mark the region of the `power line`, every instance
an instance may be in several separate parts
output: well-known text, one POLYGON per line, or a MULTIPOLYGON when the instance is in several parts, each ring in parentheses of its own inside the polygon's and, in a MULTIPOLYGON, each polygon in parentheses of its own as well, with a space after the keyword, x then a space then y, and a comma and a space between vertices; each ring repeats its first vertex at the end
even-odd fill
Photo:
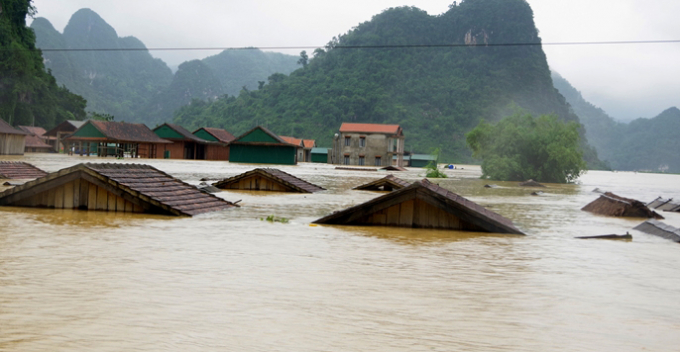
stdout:
MULTIPOLYGON (((680 43, 680 40, 641 40, 639 41, 610 41, 588 42, 560 42, 544 43, 536 42, 514 43, 467 44, 416 44, 394 45, 339 45, 331 47, 334 49, 388 49, 411 48, 443 48, 466 47, 489 47, 554 46, 595 45, 622 45, 645 44, 659 44, 680 43)), ((36 49, 45 52, 59 52, 122 51, 212 51, 235 50, 288 50, 311 49, 322 48, 326 46, 273 46, 269 47, 195 47, 191 48, 187 47, 147 48, 56 48, 36 49)))

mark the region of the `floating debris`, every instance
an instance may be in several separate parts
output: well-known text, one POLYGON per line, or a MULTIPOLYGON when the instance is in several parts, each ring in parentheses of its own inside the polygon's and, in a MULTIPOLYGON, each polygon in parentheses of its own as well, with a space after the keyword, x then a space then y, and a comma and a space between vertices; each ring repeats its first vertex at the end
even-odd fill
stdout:
POLYGON ((663 216, 647 208, 645 204, 639 201, 632 199, 621 197, 612 193, 609 192, 601 194, 599 198, 585 206, 581 210, 590 212, 601 215, 623 217, 633 217, 648 218, 663 219, 663 216))
POLYGON ((647 220, 633 229, 650 234, 658 236, 671 240, 675 242, 680 242, 680 229, 671 226, 659 221, 655 220, 647 220))
POLYGON ((336 167, 335 169, 339 170, 358 171, 373 171, 377 172, 378 170, 375 168, 364 168, 346 167, 336 167))
POLYGON ((325 190, 324 188, 315 185, 294 176, 278 169, 270 168, 258 168, 236 176, 213 183, 213 186, 222 189, 243 190, 266 191, 294 192, 299 193, 312 193, 325 190))
POLYGON ((628 232, 624 235, 610 234, 606 235, 586 236, 582 236, 576 237, 574 238, 581 239, 606 239, 627 240, 632 240, 633 237, 628 232))
POLYGON ((488 184, 484 185, 484 188, 499 188, 499 186, 495 184, 488 184))
POLYGON ((391 191, 404 188, 412 184, 411 183, 398 178, 392 175, 388 175, 388 176, 360 186, 354 188, 354 190, 359 190, 382 191, 391 191))
POLYGON ((428 228, 523 235, 523 233, 513 225, 512 221, 475 203, 424 179, 413 183, 407 187, 392 192, 362 204, 332 214, 313 222, 319 224, 358 225, 374 225, 419 228, 428 228))
POLYGON ((547 187, 537 182, 532 179, 529 179, 529 180, 522 182, 519 183, 519 186, 526 187, 542 187, 544 188, 547 187))
POLYGON ((544 192, 540 191, 534 191, 536 192, 532 192, 531 195, 534 196, 540 196, 544 194, 544 192))
POLYGON ((218 188, 206 183, 207 182, 201 182, 197 188, 203 192, 210 193, 217 193, 222 191, 218 188))

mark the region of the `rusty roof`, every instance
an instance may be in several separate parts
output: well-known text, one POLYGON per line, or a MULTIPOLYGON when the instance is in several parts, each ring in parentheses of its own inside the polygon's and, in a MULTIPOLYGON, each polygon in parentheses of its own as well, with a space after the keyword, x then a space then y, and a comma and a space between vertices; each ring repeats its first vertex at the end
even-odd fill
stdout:
POLYGON ((314 148, 315 146, 315 140, 305 139, 303 139, 303 144, 304 148, 309 149, 314 148))
POLYGON ((27 133, 23 131, 17 129, 13 127, 1 118, 0 119, 0 133, 6 134, 27 135, 27 133))
POLYGON ((38 137, 42 137, 46 132, 45 128, 34 126, 18 126, 19 128, 20 129, 32 135, 34 135, 38 137))
POLYGON ((358 214, 369 212, 413 199, 420 199, 429 203, 434 203, 436 207, 458 217, 462 218, 483 230, 494 233, 523 234, 510 220, 467 199, 424 179, 415 182, 407 187, 392 192, 359 205, 337 212, 315 221, 313 223, 326 224, 352 224, 357 218, 358 214))
POLYGON ((49 182, 59 178, 74 177, 74 179, 83 178, 97 182, 105 187, 112 187, 116 192, 124 194, 148 205, 156 212, 168 215, 189 216, 231 208, 234 204, 213 195, 201 191, 196 187, 173 177, 151 166, 142 164, 112 163, 93 164, 89 163, 78 165, 55 172, 0 193, 0 205, 9 205, 21 199, 22 194, 30 195, 31 188, 49 184, 49 182))
POLYGON ((294 138, 296 137, 282 136, 278 136, 282 139, 288 143, 297 146, 302 146, 302 139, 294 138))
POLYGON ((84 125, 87 121, 66 120, 50 130, 44 133, 45 136, 49 136, 56 137, 58 132, 73 132, 84 125))
POLYGON ((622 197, 607 191, 597 199, 583 207, 581 210, 590 212, 601 215, 623 217, 636 217, 647 218, 664 219, 664 217, 651 210, 643 203, 637 200, 622 197))
POLYGON ((32 165, 24 162, 0 161, 0 178, 11 179, 33 179, 45 176, 47 173, 32 165))
POLYGON ((317 186, 278 169, 272 168, 257 168, 259 169, 254 169, 242 174, 213 183, 214 186, 223 189, 229 188, 229 185, 233 183, 238 182, 242 179, 250 177, 254 175, 259 175, 278 182, 295 190, 300 193, 312 193, 325 190, 324 188, 317 186))
POLYGON ((364 123, 342 123, 340 128, 340 132, 372 133, 397 134, 401 133, 401 129, 399 125, 376 124, 364 123))
POLYGON ((355 190, 386 190, 385 187, 390 188, 393 190, 400 189, 407 187, 412 184, 410 182, 403 180, 392 175, 388 175, 383 178, 379 179, 357 187, 353 188, 355 190))
POLYGON ((231 134, 231 133, 223 129, 206 127, 202 127, 204 128, 200 128, 193 132, 194 133, 202 129, 223 143, 229 143, 237 138, 231 134))
MULTIPOLYGON (((93 126, 103 134, 104 134, 107 140, 118 142, 149 143, 172 143, 159 137, 144 124, 110 121, 90 120, 80 128, 83 128, 86 124, 90 124, 93 126)), ((72 135, 66 138, 68 139, 77 140, 83 137, 74 137, 72 135)), ((86 140, 90 138, 82 138, 86 140)))
POLYGON ((25 147, 32 148, 53 148, 49 144, 45 143, 43 139, 37 136, 31 134, 26 136, 25 143, 25 147))

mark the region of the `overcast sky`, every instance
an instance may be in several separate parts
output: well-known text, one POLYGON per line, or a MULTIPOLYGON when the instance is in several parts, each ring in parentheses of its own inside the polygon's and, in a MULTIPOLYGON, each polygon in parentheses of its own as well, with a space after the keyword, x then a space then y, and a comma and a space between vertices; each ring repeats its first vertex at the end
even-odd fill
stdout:
MULTIPOLYGON (((407 5, 419 7, 434 16, 445 12, 453 1, 427 0, 354 0, 332 1, 306 0, 190 0, 33 0, 39 16, 46 18, 61 32, 73 13, 83 7, 92 9, 117 30, 119 36, 136 36, 150 48, 173 47, 294 47, 323 46, 334 36, 343 33, 387 8, 407 5)), ((664 44, 556 46, 544 46, 550 67, 571 82, 589 102, 602 108, 614 118, 627 121, 639 117, 653 117, 671 106, 680 107, 680 43, 664 44)), ((528 0, 534 11, 535 21, 543 43, 597 41, 665 40, 680 40, 679 20, 680 0, 528 0)), ((191 51, 168 52, 152 50, 152 55, 162 59, 172 66, 187 60, 205 57, 219 52, 191 51)), ((297 55, 301 48, 285 52, 297 55)))

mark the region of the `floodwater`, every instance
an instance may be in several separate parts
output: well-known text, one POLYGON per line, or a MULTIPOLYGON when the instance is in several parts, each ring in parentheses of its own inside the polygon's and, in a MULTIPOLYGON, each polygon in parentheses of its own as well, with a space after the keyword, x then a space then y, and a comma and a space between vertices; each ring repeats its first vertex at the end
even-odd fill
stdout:
MULTIPOLYGON (((380 193, 350 190, 355 186, 385 176, 385 172, 338 171, 329 165, 305 164, 280 168, 329 190, 315 195, 232 191, 218 193, 230 201, 240 200, 243 207, 189 218, 9 207, 0 208, 0 351, 680 351, 680 245, 630 229, 644 220, 607 218, 578 210, 597 197, 594 187, 648 202, 659 196, 680 198, 680 176, 592 171, 581 178, 579 185, 549 185, 543 196, 532 196, 514 183, 496 182, 501 188, 484 188, 478 166, 446 171, 450 178, 434 181, 513 220, 528 236, 512 236, 394 228, 311 226, 312 220, 373 198, 380 193), (628 231, 634 236, 632 241, 573 239, 580 235, 622 234, 628 231), (270 214, 291 219, 287 224, 261 221, 270 214)), ((219 179, 245 172, 255 166, 220 162, 149 160, 139 159, 194 185, 203 177, 219 179)), ((85 161, 99 162, 103 159, 36 154, 2 160, 24 160, 50 172, 85 161)), ((396 176, 412 180, 422 178, 423 171, 414 169, 396 176)), ((680 228, 680 214, 663 213, 667 223, 680 228)))

